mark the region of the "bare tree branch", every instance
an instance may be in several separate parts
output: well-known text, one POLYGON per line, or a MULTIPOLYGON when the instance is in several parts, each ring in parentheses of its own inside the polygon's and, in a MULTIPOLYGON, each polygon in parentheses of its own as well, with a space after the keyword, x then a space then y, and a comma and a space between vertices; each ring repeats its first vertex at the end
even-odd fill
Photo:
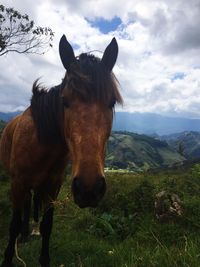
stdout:
POLYGON ((28 15, 23 15, 16 10, 12 8, 7 8, 0 4, 0 56, 4 55, 11 52, 22 53, 28 54, 29 53, 42 54, 46 52, 48 48, 52 47, 52 43, 54 35, 53 31, 48 27, 35 26, 33 20, 30 20, 28 15))

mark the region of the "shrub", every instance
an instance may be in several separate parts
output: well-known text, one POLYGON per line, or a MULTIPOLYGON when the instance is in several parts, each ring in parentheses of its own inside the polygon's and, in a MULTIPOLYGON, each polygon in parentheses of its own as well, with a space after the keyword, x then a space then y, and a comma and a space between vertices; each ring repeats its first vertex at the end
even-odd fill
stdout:
POLYGON ((150 212, 154 210, 154 188, 153 184, 149 181, 147 180, 143 180, 140 185, 137 186, 133 192, 133 200, 135 203, 136 211, 139 212, 150 212))

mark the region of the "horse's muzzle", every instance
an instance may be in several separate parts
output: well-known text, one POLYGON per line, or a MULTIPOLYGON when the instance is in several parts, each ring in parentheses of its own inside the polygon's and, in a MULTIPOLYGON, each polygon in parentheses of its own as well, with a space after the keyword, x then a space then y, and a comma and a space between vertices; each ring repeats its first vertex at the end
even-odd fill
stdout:
POLYGON ((95 185, 94 183, 91 187, 89 186, 85 186, 84 181, 85 180, 80 178, 82 177, 74 177, 72 184, 72 191, 74 198, 74 202, 81 208, 90 207, 95 208, 104 195, 106 190, 106 185, 105 178, 103 177, 97 177, 96 180, 95 185))

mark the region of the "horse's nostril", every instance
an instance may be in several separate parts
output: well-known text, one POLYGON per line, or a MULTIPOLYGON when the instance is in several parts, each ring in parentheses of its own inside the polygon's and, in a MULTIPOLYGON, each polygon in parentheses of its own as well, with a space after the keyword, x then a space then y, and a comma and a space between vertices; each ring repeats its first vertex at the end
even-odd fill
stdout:
POLYGON ((73 178, 72 185, 72 191, 75 203, 79 205, 78 206, 82 208, 85 207, 96 207, 98 203, 105 193, 106 189, 106 185, 105 178, 103 177, 96 177, 96 179, 91 181, 91 185, 85 184, 83 178, 79 176, 80 177, 77 176, 73 178))
POLYGON ((106 190, 106 185, 105 178, 104 177, 100 177, 96 185, 96 191, 101 194, 104 194, 106 190))

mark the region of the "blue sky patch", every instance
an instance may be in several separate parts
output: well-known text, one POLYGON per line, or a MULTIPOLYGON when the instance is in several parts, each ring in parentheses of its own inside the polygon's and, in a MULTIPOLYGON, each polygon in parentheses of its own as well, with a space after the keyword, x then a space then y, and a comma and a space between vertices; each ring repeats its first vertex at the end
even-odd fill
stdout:
POLYGON ((174 74, 171 79, 172 81, 180 79, 180 80, 184 79, 185 75, 186 77, 185 73, 181 72, 178 72, 174 73, 174 74))
POLYGON ((98 18, 94 20, 88 20, 87 18, 87 20, 90 24, 91 26, 99 29, 102 33, 106 34, 110 32, 115 31, 122 22, 120 18, 119 17, 115 17, 111 20, 106 20, 102 18, 98 18))
POLYGON ((76 44, 77 43, 72 43, 73 50, 74 49, 76 50, 80 48, 80 45, 76 44))

